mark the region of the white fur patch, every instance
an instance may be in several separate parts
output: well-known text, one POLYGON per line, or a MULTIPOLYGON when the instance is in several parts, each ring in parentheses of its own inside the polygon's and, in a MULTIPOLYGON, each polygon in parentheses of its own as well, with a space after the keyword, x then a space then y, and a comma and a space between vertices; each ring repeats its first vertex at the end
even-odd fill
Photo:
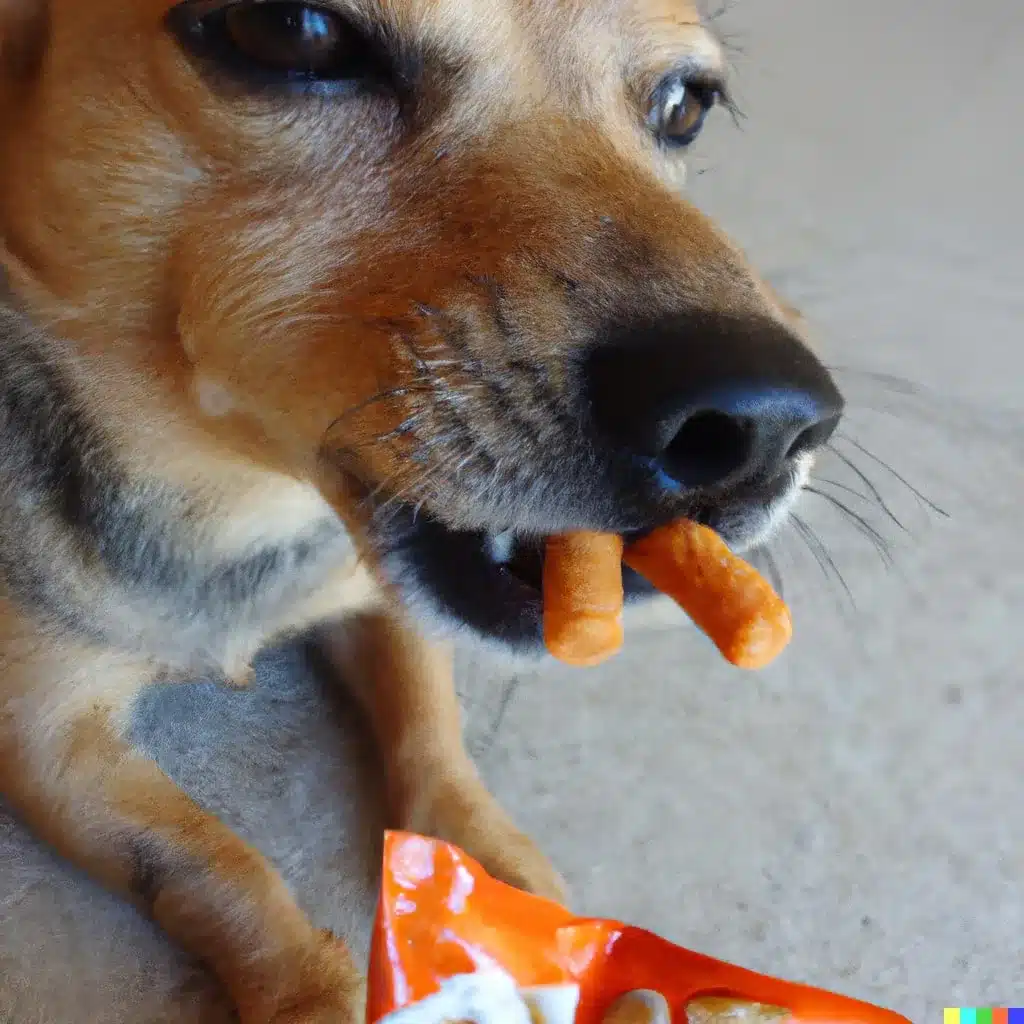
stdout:
POLYGON ((809 480, 814 463, 814 455, 808 451, 797 456, 794 469, 792 486, 768 508, 764 524, 758 534, 747 540, 744 546, 748 549, 758 547, 769 539, 783 523, 799 499, 801 493, 809 480))
POLYGON ((196 399, 201 411, 206 415, 212 418, 223 417, 235 409, 235 402, 229 391, 220 383, 205 377, 196 376, 193 387, 196 399))

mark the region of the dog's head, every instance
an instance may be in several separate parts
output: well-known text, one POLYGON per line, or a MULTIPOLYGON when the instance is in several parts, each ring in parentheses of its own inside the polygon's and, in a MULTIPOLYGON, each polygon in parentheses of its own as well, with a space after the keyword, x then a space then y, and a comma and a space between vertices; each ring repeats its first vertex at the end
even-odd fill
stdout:
POLYGON ((1 224, 5 259, 30 309, 88 348, 119 348, 207 430, 304 473, 341 471, 363 489, 348 514, 360 519, 394 571, 457 619, 517 644, 534 644, 538 635, 537 548, 544 535, 576 527, 635 532, 683 514, 711 523, 740 548, 761 540, 798 490, 814 452, 835 428, 843 403, 829 376, 740 252, 680 194, 686 151, 724 94, 722 53, 686 0, 126 0, 0 0, 1 224))

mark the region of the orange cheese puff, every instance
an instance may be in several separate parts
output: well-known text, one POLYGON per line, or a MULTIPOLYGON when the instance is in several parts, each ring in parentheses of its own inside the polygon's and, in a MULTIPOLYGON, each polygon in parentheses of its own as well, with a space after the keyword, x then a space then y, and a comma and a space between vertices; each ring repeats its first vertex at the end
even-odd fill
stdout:
POLYGON ((570 665, 584 667, 599 664, 618 652, 624 640, 622 620, 624 597, 622 574, 623 540, 617 535, 580 531, 553 537, 547 543, 543 568, 543 622, 545 643, 552 656, 570 665))
POLYGON ((657 530, 629 547, 624 554, 626 564, 645 577, 659 590, 673 598, 718 647, 727 660, 740 667, 752 669, 764 667, 781 653, 793 634, 789 609, 766 580, 751 566, 735 555, 713 530, 688 520, 681 520, 657 530))

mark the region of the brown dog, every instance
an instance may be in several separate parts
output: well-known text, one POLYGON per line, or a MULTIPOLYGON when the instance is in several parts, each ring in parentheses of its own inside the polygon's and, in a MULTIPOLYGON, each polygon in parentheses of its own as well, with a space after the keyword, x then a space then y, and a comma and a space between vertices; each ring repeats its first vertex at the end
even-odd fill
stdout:
POLYGON ((0 660, 0 789, 22 816, 63 853, 145 907, 173 937, 211 963, 248 1024, 356 1020, 361 980, 338 942, 311 927, 265 859, 189 799, 123 739, 132 699, 152 681, 214 673, 243 686, 253 653, 282 634, 319 626, 326 648, 366 707, 387 768, 393 822, 460 843, 504 879, 555 896, 558 876, 487 795, 462 747, 448 653, 425 636, 455 625, 519 650, 539 646, 538 552, 546 535, 573 527, 637 532, 684 513, 716 526, 735 546, 758 542, 798 491, 814 451, 832 432, 842 407, 834 385, 740 253, 677 192, 685 149, 724 90, 720 50, 685 0, 131 0, 0 0, 0 258, 7 278, 0 310, 0 660))

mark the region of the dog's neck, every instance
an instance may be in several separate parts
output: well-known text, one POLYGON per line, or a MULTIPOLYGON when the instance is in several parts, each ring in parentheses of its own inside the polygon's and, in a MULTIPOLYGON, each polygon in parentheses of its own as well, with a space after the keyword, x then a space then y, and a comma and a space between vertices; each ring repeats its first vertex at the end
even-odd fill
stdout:
MULTIPOLYGON (((221 638, 243 627, 253 609, 272 607, 314 583, 352 549, 343 527, 314 490, 286 480, 265 482, 260 474, 236 474, 233 480, 210 481, 198 473, 191 487, 147 473, 134 452, 122 448, 91 405, 89 391, 80 387, 67 347, 33 326, 17 308, 6 282, 0 277, 0 460, 0 580, 18 599, 79 632, 125 646, 135 637, 177 623, 176 629, 196 632, 191 648, 216 663, 223 659, 211 653, 221 638), (101 564, 108 586, 93 595, 96 563, 101 564)), ((174 650, 190 649, 175 641, 174 650)))

